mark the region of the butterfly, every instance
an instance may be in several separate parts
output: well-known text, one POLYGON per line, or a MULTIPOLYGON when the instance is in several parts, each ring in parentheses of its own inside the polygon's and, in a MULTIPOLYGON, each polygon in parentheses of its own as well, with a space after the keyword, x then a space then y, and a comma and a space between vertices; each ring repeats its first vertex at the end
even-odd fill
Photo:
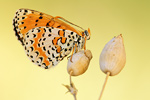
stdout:
POLYGON ((15 16, 13 19, 13 25, 15 33, 18 39, 21 43, 24 48, 27 55, 30 60, 37 65, 42 67, 46 69, 51 68, 49 67, 55 66, 67 56, 69 55, 72 50, 72 55, 82 49, 85 49, 86 40, 89 40, 91 35, 90 30, 91 29, 86 30, 79 26, 72 23, 68 21, 62 17, 58 16, 54 17, 38 11, 27 9, 18 9, 15 14, 15 16), (77 28, 80 28, 80 30, 78 29, 77 28), (78 27, 76 28, 75 28, 73 27, 78 27))

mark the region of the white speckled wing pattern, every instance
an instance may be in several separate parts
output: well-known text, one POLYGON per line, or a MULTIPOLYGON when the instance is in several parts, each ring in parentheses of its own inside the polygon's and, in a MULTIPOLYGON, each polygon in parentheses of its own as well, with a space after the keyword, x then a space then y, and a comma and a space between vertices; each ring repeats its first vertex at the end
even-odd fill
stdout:
POLYGON ((69 54, 74 46, 74 43, 78 40, 76 40, 79 37, 74 32, 68 30, 64 30, 64 37, 59 36, 59 32, 63 30, 62 29, 47 27, 36 27, 28 32, 25 36, 24 40, 23 41, 25 45, 24 46, 26 53, 30 60, 36 64, 42 67, 46 68, 46 69, 56 65, 65 57, 69 54), (72 32, 72 34, 70 33, 72 32), (73 38, 77 38, 75 39, 73 38))
POLYGON ((76 43, 77 45, 78 50, 82 49, 84 44, 85 39, 81 36, 77 34, 77 33, 70 30, 58 23, 55 23, 52 19, 51 21, 52 16, 39 12, 33 10, 23 9, 19 9, 16 13, 14 18, 13 21, 14 30, 18 39, 22 44, 24 47, 26 53, 30 60, 37 65, 47 69, 58 64, 63 58, 70 54, 71 51, 74 47, 76 43))

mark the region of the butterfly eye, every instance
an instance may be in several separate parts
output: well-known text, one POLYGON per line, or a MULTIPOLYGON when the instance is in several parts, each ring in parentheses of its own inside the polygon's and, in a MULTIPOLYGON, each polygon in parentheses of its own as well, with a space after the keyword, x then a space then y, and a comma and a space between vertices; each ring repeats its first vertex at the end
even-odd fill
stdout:
POLYGON ((85 29, 84 33, 87 37, 88 35, 88 31, 86 30, 85 29))
POLYGON ((85 29, 84 33, 88 41, 90 38, 90 36, 88 31, 86 30, 85 29))

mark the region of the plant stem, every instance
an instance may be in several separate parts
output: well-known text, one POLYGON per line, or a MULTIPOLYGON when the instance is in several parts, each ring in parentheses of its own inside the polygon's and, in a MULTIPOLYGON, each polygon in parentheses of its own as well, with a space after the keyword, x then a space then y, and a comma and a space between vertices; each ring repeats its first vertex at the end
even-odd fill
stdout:
POLYGON ((101 93, 98 100, 101 100, 101 98, 103 94, 107 81, 110 74, 110 72, 107 72, 107 73, 104 84, 103 85, 103 89, 102 87, 101 93))
MULTIPOLYGON (((72 76, 73 71, 70 71, 70 87, 72 87, 74 91, 72 94, 74 96, 74 100, 77 100, 76 96, 77 92, 77 91, 71 79, 71 74, 72 76)), ((70 92, 71 92, 71 91, 70 90, 70 92)))
POLYGON ((70 73, 70 84, 72 87, 72 83, 71 76, 73 72, 74 71, 70 71, 69 75, 70 73))
POLYGON ((74 96, 74 100, 77 100, 76 95, 77 94, 72 95, 74 96))

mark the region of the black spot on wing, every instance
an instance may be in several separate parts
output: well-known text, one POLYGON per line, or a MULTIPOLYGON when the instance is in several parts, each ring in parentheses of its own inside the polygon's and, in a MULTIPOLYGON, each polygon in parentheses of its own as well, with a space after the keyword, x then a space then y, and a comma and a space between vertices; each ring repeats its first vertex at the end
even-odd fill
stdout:
POLYGON ((36 57, 40 54, 39 53, 38 51, 34 52, 37 54, 36 57))
POLYGON ((53 67, 54 66, 54 62, 52 62, 53 67))
POLYGON ((41 61, 42 63, 43 57, 39 57, 39 58, 41 61))
POLYGON ((55 58, 54 54, 52 52, 52 57, 55 58))
POLYGON ((40 15, 43 15, 41 12, 40 15))
POLYGON ((71 35, 73 35, 73 32, 71 32, 71 35))
POLYGON ((39 30, 38 28, 38 32, 41 32, 40 28, 39 30))
POLYGON ((44 17, 40 16, 39 19, 42 19, 44 17))
POLYGON ((53 48, 52 46, 52 50, 56 50, 53 48))
POLYGON ((36 36, 36 34, 33 34, 34 39, 36 36))
POLYGON ((72 36, 73 39, 76 37, 72 36))
POLYGON ((22 19, 25 19, 25 17, 22 17, 22 19))
POLYGON ((47 53, 50 55, 50 51, 48 49, 47 53))
POLYGON ((59 56, 57 56, 56 59, 56 61, 60 61, 58 60, 59 58, 59 56))
POLYGON ((46 66, 45 69, 48 69, 48 66, 46 66))
POLYGON ((38 47, 40 47, 40 43, 38 43, 38 47))
POLYGON ((48 37, 52 36, 50 35, 52 34, 48 34, 48 37))
POLYGON ((46 29, 44 27, 44 32, 46 32, 46 29))
POLYGON ((27 12, 29 11, 25 9, 26 14, 27 12))
POLYGON ((42 40, 40 37, 39 42, 42 40))
POLYGON ((50 28, 49 30, 50 34, 52 31, 50 28))
POLYGON ((47 38, 43 38, 43 41, 47 40, 45 39, 47 38))
POLYGON ((42 65, 46 66, 45 62, 44 64, 43 62, 42 65))
POLYGON ((44 38, 45 34, 45 33, 43 33, 42 35, 44 38))
POLYGON ((59 28, 62 26, 60 25, 58 26, 56 27, 59 28))
POLYGON ((31 43, 32 45, 34 41, 33 40, 29 40, 31 41, 31 43))
POLYGON ((38 20, 37 18, 36 22, 40 21, 38 20))
POLYGON ((52 59, 50 58, 47 59, 51 62, 52 62, 52 59))
POLYGON ((46 49, 47 48, 43 47, 43 50, 46 51, 46 49))
POLYGON ((47 23, 46 24, 47 27, 51 25, 48 24, 52 21, 50 21, 47 23))
POLYGON ((21 34, 20 31, 17 31, 18 26, 15 25, 16 21, 15 23, 15 19, 13 19, 13 23, 15 34, 16 35, 18 40, 20 41, 22 45, 24 45, 23 38, 21 38, 19 34, 21 34))
POLYGON ((72 49, 72 47, 70 47, 69 50, 70 52, 72 49))
POLYGON ((31 52, 32 51, 35 49, 33 47, 29 47, 31 48, 31 52))
POLYGON ((31 58, 33 58, 32 54, 30 57, 31 58))
POLYGON ((42 66, 40 64, 37 66, 42 66))
POLYGON ((25 45, 25 50, 27 50, 27 47, 25 45))
POLYGON ((70 46, 69 42, 68 44, 67 42, 67 46, 70 46))
POLYGON ((72 38, 70 37, 72 36, 68 35, 69 38, 72 38))
POLYGON ((67 51, 66 47, 65 49, 65 53, 67 51))

